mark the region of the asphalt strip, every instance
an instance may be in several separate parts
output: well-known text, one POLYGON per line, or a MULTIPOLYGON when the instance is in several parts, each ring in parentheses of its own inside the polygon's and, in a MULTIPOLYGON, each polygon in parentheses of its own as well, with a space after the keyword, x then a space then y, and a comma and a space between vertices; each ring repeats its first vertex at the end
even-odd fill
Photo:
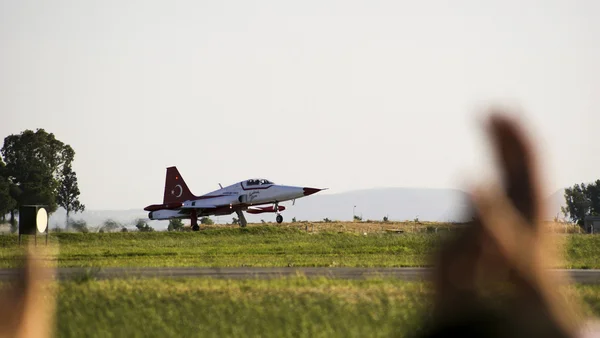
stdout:
MULTIPOLYGON (((414 281, 423 280, 429 278, 432 270, 431 268, 367 268, 345 267, 288 267, 274 268, 252 267, 213 268, 203 267, 121 267, 117 268, 110 267, 106 268, 57 268, 57 273, 54 277, 62 280, 88 278, 99 279, 122 278, 150 278, 154 277, 167 278, 206 278, 229 279, 265 279, 298 276, 313 277, 325 277, 337 279, 364 279, 380 277, 414 281)), ((553 271, 566 271, 570 276, 572 281, 578 284, 600 284, 600 270, 576 269, 552 270, 553 271)), ((0 269, 0 281, 14 280, 22 270, 17 269, 0 269)))

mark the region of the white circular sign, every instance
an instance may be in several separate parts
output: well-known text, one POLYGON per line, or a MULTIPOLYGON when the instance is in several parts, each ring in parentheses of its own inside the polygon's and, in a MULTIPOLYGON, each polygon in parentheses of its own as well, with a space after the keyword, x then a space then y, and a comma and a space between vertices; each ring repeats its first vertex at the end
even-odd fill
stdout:
POLYGON ((40 208, 37 213, 36 219, 36 223, 38 231, 41 233, 45 232, 45 231, 47 227, 48 218, 46 210, 44 208, 40 208))

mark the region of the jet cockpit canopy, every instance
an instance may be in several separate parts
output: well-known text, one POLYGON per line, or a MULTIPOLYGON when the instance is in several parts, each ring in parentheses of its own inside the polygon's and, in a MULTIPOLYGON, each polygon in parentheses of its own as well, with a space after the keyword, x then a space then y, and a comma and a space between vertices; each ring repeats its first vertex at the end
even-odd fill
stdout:
POLYGON ((274 183, 266 179, 250 179, 246 181, 246 185, 249 186, 254 186, 267 185, 274 184, 274 183))

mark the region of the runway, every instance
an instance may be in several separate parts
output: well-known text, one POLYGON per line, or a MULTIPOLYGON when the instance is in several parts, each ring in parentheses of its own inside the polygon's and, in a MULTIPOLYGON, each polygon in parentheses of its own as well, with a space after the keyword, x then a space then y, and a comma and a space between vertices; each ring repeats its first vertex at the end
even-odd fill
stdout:
MULTIPOLYGON (((431 273, 431 268, 355 268, 341 267, 337 268, 321 267, 293 267, 271 268, 249 267, 217 268, 191 267, 169 267, 119 268, 57 268, 57 273, 54 277, 61 280, 66 280, 75 278, 90 277, 97 279, 124 278, 147 278, 151 277, 170 278, 207 278, 230 279, 262 279, 286 277, 299 275, 309 277, 324 277, 340 279, 363 279, 375 277, 381 277, 394 278, 409 281, 415 281, 427 279, 431 273)), ((600 270, 573 269, 553 270, 554 271, 566 271, 575 283, 582 284, 600 284, 600 270)), ((0 281, 5 281, 13 279, 20 273, 18 269, 0 269, 0 281)))

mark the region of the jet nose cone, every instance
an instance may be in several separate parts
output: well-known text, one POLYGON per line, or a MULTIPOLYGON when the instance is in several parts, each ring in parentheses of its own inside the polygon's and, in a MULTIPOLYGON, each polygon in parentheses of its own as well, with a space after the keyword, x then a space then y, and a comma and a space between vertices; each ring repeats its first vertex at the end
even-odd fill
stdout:
POLYGON ((324 189, 320 189, 314 188, 304 187, 303 190, 304 196, 306 196, 314 194, 324 189))

